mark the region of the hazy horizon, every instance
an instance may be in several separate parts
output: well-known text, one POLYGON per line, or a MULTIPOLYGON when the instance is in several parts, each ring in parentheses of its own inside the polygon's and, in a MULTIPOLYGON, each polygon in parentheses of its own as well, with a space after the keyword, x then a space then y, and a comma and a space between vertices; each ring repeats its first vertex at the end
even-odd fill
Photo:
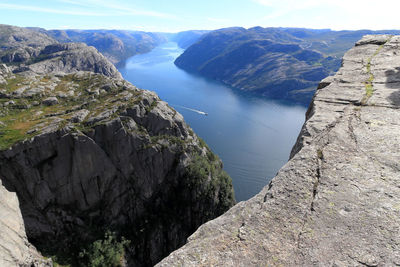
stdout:
POLYGON ((239 0, 235 1, 227 0, 211 1, 213 0, 195 1, 172 0, 167 3, 162 0, 145 1, 141 0, 127 1, 81 0, 59 0, 49 1, 39 0, 34 2, 26 0, 3 0, 0 4, 1 23, 24 27, 39 27, 47 29, 110 29, 157 32, 177 32, 189 30, 212 30, 229 27, 240 27, 249 28, 257 26, 266 27, 274 27, 343 30, 399 30, 396 13, 400 3, 393 0, 383 0, 378 2, 367 0, 363 1, 357 0, 352 1, 340 0, 306 0, 302 1, 288 0, 239 0))

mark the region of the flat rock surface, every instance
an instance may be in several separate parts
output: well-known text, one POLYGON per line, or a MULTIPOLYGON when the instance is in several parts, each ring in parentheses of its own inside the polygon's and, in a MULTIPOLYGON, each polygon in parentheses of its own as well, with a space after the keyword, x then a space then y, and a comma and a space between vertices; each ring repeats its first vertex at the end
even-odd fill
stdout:
POLYGON ((307 119, 292 152, 291 160, 282 168, 274 179, 257 195, 248 201, 239 203, 222 216, 201 226, 189 239, 187 244, 164 259, 158 266, 400 266, 400 124, 398 119, 400 115, 400 36, 366 36, 352 49, 345 54, 342 67, 334 77, 324 80, 315 95, 307 114, 307 119), (368 86, 372 85, 372 92, 368 93, 368 86))

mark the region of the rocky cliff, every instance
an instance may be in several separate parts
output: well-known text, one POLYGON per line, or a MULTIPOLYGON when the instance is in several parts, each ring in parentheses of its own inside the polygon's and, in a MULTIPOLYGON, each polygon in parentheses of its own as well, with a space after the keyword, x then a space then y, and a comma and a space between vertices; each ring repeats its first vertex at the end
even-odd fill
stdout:
POLYGON ((399 162, 400 126, 398 122, 400 99, 400 36, 382 36, 366 36, 344 55, 342 66, 336 75, 321 82, 306 115, 306 121, 302 129, 289 161, 260 193, 248 201, 239 203, 222 216, 203 225, 190 237, 187 244, 162 261, 158 266, 400 266, 400 186, 399 162))
MULTIPOLYGON (((152 266, 172 251, 185 243, 187 237, 206 221, 221 214, 234 204, 234 198, 230 178, 222 169, 222 163, 185 123, 182 116, 158 98, 155 93, 141 90, 122 79, 118 71, 95 48, 80 44, 55 44, 33 47, 23 44, 21 48, 36 51, 22 60, 4 60, 0 67, 0 176, 2 183, 0 205, 1 212, 10 216, 0 216, 0 222, 4 227, 0 232, 0 257, 4 266, 42 266, 51 265, 51 261, 44 258, 37 252, 33 245, 44 255, 62 264, 84 265, 99 259, 90 254, 93 250, 104 251, 100 244, 112 254, 122 266, 152 266), (112 233, 115 243, 108 233, 112 233)), ((11 54, 13 48, 6 48, 3 55, 11 54)))
POLYGON ((26 234, 23 220, 19 206, 19 202, 16 193, 10 192, 4 188, 0 180, 0 215, 1 213, 0 222, 1 227, 0 230, 0 238, 1 242, 0 249, 0 266, 8 267, 9 266, 52 266, 52 261, 44 258, 37 251, 28 241, 26 234))

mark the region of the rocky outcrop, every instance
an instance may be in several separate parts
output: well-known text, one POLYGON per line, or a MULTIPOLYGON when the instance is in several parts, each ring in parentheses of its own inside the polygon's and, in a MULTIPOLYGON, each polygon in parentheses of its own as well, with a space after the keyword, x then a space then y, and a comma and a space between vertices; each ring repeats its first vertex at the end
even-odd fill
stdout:
POLYGON ((29 70, 37 74, 44 74, 61 72, 68 73, 79 71, 90 71, 111 77, 118 78, 122 77, 114 65, 110 62, 100 53, 94 48, 82 43, 68 43, 64 44, 57 44, 46 46, 39 54, 39 61, 33 60, 34 63, 24 67, 28 67, 29 70))
POLYGON ((201 226, 189 239, 187 244, 162 261, 158 266, 400 266, 400 219, 399 214, 400 190, 399 159, 400 127, 398 123, 400 98, 399 52, 400 46, 400 36, 366 36, 344 55, 342 67, 335 76, 321 82, 307 113, 307 117, 289 161, 260 193, 248 201, 239 203, 222 216, 201 226))
POLYGON ((4 33, 0 40, 0 44, 2 48, 0 52, 0 63, 8 64, 11 69, 14 73, 26 73, 27 75, 38 74, 47 74, 63 72, 64 73, 72 73, 78 71, 89 71, 116 78, 122 77, 114 65, 110 62, 100 53, 95 48, 82 43, 72 43, 60 44, 55 40, 45 34, 29 29, 5 25, 0 25, 0 33, 4 33))
POLYGON ((47 74, 63 72, 64 73, 72 73, 78 71, 90 71, 112 77, 118 78, 122 77, 114 65, 110 62, 94 48, 82 43, 67 43, 65 44, 54 44, 46 46, 42 49, 36 49, 34 52, 30 53, 21 48, 21 51, 25 51, 24 57, 16 56, 20 54, 16 54, 19 50, 7 54, 1 59, 6 63, 18 63, 13 69, 14 73, 28 72, 28 75, 35 74, 47 74))
MULTIPOLYGON (((1 76, 3 81, 0 85, 0 175, 3 186, 2 190, 18 196, 20 211, 16 208, 18 204, 13 203, 15 214, 22 214, 27 237, 31 244, 27 243, 22 225, 18 222, 18 239, 15 248, 28 253, 11 252, 8 247, 0 247, 0 257, 8 260, 15 265, 38 261, 42 258, 33 248, 32 244, 46 257, 52 256, 60 264, 81 264, 92 243, 103 238, 105 232, 114 232, 118 240, 129 239, 130 243, 125 248, 119 260, 130 266, 147 266, 155 264, 169 253, 184 244, 187 237, 206 221, 220 215, 235 203, 230 177, 222 169, 222 163, 185 123, 182 116, 158 98, 155 93, 141 90, 130 84, 108 69, 98 59, 95 49, 82 44, 54 44, 41 49, 39 55, 24 63, 27 69, 18 73, 14 65, 0 65, 1 76), (69 63, 78 57, 80 63, 69 63), (98 73, 85 71, 86 67, 98 73)), ((9 244, 8 235, 0 235, 0 244, 9 244)))
POLYGON ((138 31, 116 30, 47 30, 40 28, 32 28, 32 29, 52 37, 58 41, 63 43, 76 42, 83 42, 90 46, 93 46, 97 49, 109 60, 114 64, 123 63, 128 58, 135 55, 149 52, 158 45, 167 41, 167 39, 164 34, 138 31))
POLYGON ((0 226, 0 238, 1 242, 0 247, 0 266, 7 267, 23 266, 29 267, 33 266, 38 267, 52 266, 51 260, 46 259, 41 256, 32 245, 29 244, 25 231, 24 224, 19 206, 19 202, 16 193, 10 192, 6 190, 0 181, 0 226))

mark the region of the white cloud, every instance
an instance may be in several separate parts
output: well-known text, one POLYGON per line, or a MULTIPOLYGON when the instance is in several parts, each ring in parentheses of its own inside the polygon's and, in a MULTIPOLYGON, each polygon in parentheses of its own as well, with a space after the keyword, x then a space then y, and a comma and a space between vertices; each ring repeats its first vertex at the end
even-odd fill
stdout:
POLYGON ((39 7, 22 5, 10 4, 6 4, 0 3, 0 8, 4 9, 13 10, 22 10, 26 11, 39 12, 57 14, 71 15, 82 16, 109 16, 109 13, 94 12, 78 10, 63 10, 48 8, 39 7))
POLYGON ((176 19, 175 15, 159 12, 149 10, 145 10, 141 9, 128 5, 125 3, 119 3, 115 1, 90 0, 81 1, 71 0, 57 0, 60 2, 77 6, 104 8, 106 8, 110 14, 111 13, 118 15, 130 15, 145 16, 162 18, 171 19, 176 19))
POLYGON ((167 19, 176 19, 176 17, 172 15, 153 11, 137 9, 131 7, 118 5, 103 1, 95 0, 97 1, 92 0, 80 1, 80 2, 73 0, 57 0, 59 2, 75 6, 75 7, 67 9, 63 8, 52 8, 33 6, 5 3, 0 3, 0 8, 7 10, 22 10, 26 11, 47 13, 68 15, 79 16, 99 16, 97 17, 106 16, 145 16, 162 18, 167 19), (87 7, 91 7, 91 10, 96 10, 96 8, 101 8, 107 11, 88 11, 87 7), (80 6, 77 9, 76 6, 80 6))
POLYGON ((251 0, 254 2, 264 6, 268 9, 269 13, 265 16, 257 21, 260 24, 267 23, 271 26, 304 27, 315 28, 349 29, 390 29, 399 28, 397 17, 400 6, 400 1, 396 0, 382 0, 378 1, 374 0, 306 0, 302 1, 290 0, 251 0), (298 20, 294 21, 297 16, 298 20))

